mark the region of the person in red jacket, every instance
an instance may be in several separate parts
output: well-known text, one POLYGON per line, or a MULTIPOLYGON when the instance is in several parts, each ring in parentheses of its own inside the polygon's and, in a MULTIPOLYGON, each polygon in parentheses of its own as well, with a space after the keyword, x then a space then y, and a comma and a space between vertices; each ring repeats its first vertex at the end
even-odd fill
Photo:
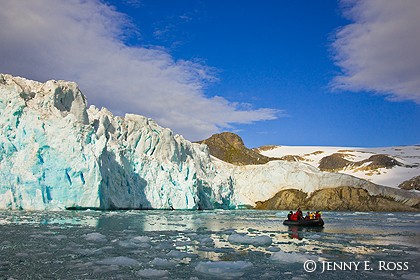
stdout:
POLYGON ((303 214, 300 207, 299 209, 298 207, 297 213, 296 211, 298 218, 297 216, 298 220, 300 220, 304 219, 303 214))

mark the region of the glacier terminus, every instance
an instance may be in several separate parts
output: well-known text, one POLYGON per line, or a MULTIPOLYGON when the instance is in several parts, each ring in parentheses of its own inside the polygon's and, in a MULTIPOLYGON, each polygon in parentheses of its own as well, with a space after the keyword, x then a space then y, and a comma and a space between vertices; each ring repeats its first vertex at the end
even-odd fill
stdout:
POLYGON ((75 82, 57 81, 38 82, 0 73, 0 209, 50 210, 91 208, 102 209, 235 209, 245 205, 254 206, 255 202, 268 199, 283 189, 300 189, 309 193, 327 187, 353 186, 366 189, 371 195, 384 195, 411 205, 419 204, 419 195, 411 192, 380 186, 349 175, 323 172, 308 164, 296 162, 272 161, 263 165, 234 166, 210 156, 207 145, 192 143, 179 135, 175 135, 170 129, 161 127, 149 118, 129 113, 123 117, 115 116, 105 108, 99 109, 94 106, 87 107, 87 101, 75 82))

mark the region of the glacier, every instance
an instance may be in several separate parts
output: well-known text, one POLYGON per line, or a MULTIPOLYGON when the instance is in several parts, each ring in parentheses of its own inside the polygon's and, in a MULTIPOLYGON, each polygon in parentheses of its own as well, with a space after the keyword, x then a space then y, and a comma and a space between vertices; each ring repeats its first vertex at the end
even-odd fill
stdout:
POLYGON ((382 187, 348 175, 321 172, 308 164, 276 161, 257 166, 234 166, 210 156, 206 145, 192 143, 167 128, 163 128, 150 118, 129 113, 123 117, 115 116, 105 108, 99 109, 94 106, 87 107, 87 100, 76 83, 64 81, 49 81, 42 83, 6 74, 0 74, 0 209, 48 210, 93 208, 102 209, 234 209, 244 205, 255 205, 256 201, 269 199, 282 189, 295 188, 310 192, 327 187, 353 186, 366 188, 372 195, 385 195, 413 206, 420 202, 419 195, 411 192, 382 187))
POLYGON ((206 146, 191 143, 181 136, 173 134, 171 130, 159 126, 152 120, 141 116, 128 114, 124 117, 115 116, 105 108, 100 110, 91 105, 88 109, 86 99, 75 83, 62 81, 49 81, 42 83, 8 75, 0 75, 0 209, 28 209, 32 210, 82 208, 121 209, 205 209, 234 207, 230 199, 233 194, 231 185, 226 176, 221 176, 212 164, 206 146))

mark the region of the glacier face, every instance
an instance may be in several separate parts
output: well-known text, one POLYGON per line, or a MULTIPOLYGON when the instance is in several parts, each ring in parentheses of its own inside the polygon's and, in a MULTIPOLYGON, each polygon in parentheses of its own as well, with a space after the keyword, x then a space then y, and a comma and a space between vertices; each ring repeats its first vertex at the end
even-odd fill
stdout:
POLYGON ((88 207, 106 209, 151 209, 191 209, 220 207, 224 208, 235 207, 231 198, 233 191, 228 178, 217 172, 210 159, 206 146, 191 143, 167 129, 159 127, 153 120, 140 116, 127 114, 124 118, 115 116, 105 109, 99 110, 92 106, 87 110, 86 99, 75 83, 60 81, 49 81, 44 84, 8 75, 0 75, 0 208, 19 209, 56 209, 88 207))
POLYGON ((372 194, 391 197, 410 205, 420 203, 419 195, 406 191, 385 188, 348 175, 322 172, 308 164, 282 161, 273 161, 263 165, 235 166, 211 157, 206 146, 189 142, 181 136, 173 134, 171 130, 158 126, 153 120, 138 115, 128 114, 123 117, 115 116, 105 108, 99 110, 93 106, 87 107, 87 101, 75 83, 62 81, 51 81, 40 83, 0 73, 0 209, 52 210, 74 208, 125 209, 208 209, 218 208, 229 209, 244 205, 254 206, 256 201, 267 200, 283 189, 300 189, 309 193, 318 189, 345 186, 363 187, 372 194))
POLYGON ((228 173, 233 182, 234 188, 234 197, 236 201, 243 205, 248 205, 255 206, 256 201, 264 201, 275 196, 280 190, 295 189, 300 190, 310 195, 317 190, 328 188, 347 187, 362 188, 368 191, 371 196, 378 196, 387 197, 391 199, 410 206, 417 206, 420 202, 420 193, 412 192, 394 188, 377 185, 368 181, 346 174, 338 173, 322 172, 317 168, 305 163, 300 162, 278 161, 271 161, 263 165, 250 165, 240 166, 229 164, 214 158, 214 163, 218 169, 221 169, 228 173))

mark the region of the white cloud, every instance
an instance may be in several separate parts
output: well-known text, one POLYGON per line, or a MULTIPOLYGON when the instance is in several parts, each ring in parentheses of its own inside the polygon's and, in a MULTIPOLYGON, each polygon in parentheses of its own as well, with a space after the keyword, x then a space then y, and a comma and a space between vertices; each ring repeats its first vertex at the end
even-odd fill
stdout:
POLYGON ((276 119, 279 112, 273 109, 243 109, 239 104, 231 103, 222 97, 207 98, 204 93, 206 83, 213 80, 212 70, 201 63, 180 60, 176 61, 163 49, 155 49, 139 47, 129 47, 122 42, 127 32, 137 32, 127 18, 113 8, 97 0, 88 1, 80 0, 64 0, 60 1, 42 0, 26 1, 2 0, 0 12, 0 72, 18 75, 42 81, 50 79, 62 79, 76 81, 87 96, 90 104, 107 107, 116 114, 137 113, 153 118, 162 125, 168 127, 192 140, 202 139, 224 128, 228 128, 235 124, 241 124, 276 119))
POLYGON ((345 26, 337 31, 335 40, 333 44, 336 64, 340 67, 343 73, 335 78, 332 83, 334 88, 355 91, 371 91, 381 94, 387 95, 390 100, 410 100, 420 104, 420 34, 419 30, 420 22, 420 1, 416 0, 393 1, 371 0, 364 1, 342 1, 344 13, 353 23, 345 26))

